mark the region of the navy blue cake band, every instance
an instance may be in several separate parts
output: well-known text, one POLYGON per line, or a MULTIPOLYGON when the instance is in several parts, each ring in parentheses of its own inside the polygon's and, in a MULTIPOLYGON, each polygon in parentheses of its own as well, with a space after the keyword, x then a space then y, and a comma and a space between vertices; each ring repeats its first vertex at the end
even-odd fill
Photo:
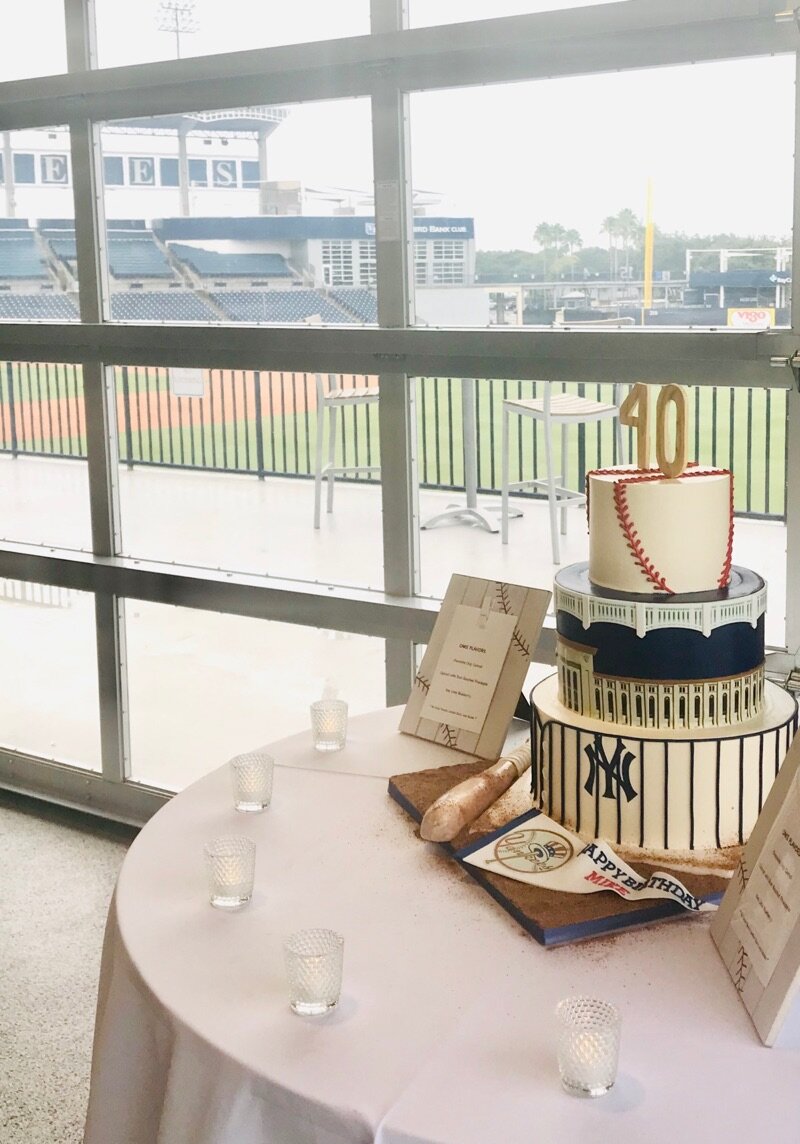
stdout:
POLYGON ((677 595, 661 598, 625 595, 596 587, 588 581, 587 565, 577 564, 559 571, 555 582, 556 626, 560 638, 592 653, 595 674, 628 679, 672 682, 726 679, 753 671, 764 662, 764 618, 766 591, 763 579, 747 569, 733 568, 730 587, 712 592, 677 595))

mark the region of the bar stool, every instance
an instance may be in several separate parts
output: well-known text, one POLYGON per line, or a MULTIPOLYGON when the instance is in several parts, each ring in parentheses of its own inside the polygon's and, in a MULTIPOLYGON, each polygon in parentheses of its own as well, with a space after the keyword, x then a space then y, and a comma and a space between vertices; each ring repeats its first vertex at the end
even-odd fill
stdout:
POLYGON ((542 488, 547 490, 553 563, 560 564, 559 535, 557 515, 561 509, 561 533, 566 534, 567 517, 566 510, 569 505, 585 503, 585 494, 566 488, 566 467, 567 431, 570 426, 612 418, 616 420, 615 431, 618 462, 622 463, 622 428, 618 417, 622 386, 614 385, 614 403, 605 403, 571 394, 552 392, 552 382, 543 382, 543 396, 529 399, 517 398, 504 399, 502 430, 501 536, 503 545, 508 543, 508 524, 510 515, 522 516, 521 510, 509 511, 509 491, 527 488, 542 488), (542 478, 509 482, 510 451, 510 419, 513 415, 542 422, 544 430, 545 473, 542 478), (561 426, 561 460, 564 473, 556 474, 554 470, 553 451, 553 434, 556 426, 561 426))
POLYGON ((335 466, 336 430, 339 411, 352 406, 375 404, 379 399, 379 387, 361 387, 343 388, 335 375, 327 374, 327 388, 321 374, 316 374, 317 405, 315 467, 314 529, 320 529, 322 481, 327 480, 327 513, 333 512, 334 481, 336 477, 354 473, 379 474, 380 466, 335 466), (327 419, 327 461, 323 463, 323 439, 327 419))

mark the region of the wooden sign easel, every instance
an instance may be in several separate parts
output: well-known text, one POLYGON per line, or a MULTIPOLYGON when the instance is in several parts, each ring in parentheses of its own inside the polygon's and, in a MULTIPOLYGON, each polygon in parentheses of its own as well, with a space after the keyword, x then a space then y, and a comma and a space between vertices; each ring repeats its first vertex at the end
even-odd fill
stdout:
MULTIPOLYGON (((711 926, 711 936, 763 1043, 773 1047, 789 1015, 793 1027, 798 1024, 800 1005, 800 736, 796 736, 774 783, 711 926)), ((792 1039, 796 1043, 796 1029, 792 1039)))

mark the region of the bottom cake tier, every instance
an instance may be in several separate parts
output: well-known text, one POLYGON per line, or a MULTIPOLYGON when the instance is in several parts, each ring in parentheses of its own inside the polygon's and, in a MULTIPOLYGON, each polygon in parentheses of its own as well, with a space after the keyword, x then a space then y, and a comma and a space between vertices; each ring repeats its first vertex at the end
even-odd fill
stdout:
POLYGON ((650 729, 646 737, 630 733, 630 727, 579 715, 559 702, 557 674, 540 682, 531 692, 532 792, 535 806, 588 841, 598 837, 625 847, 658 852, 706 851, 744 844, 748 837, 796 731, 798 719, 796 699, 776 685, 766 681, 763 708, 757 717, 734 727, 698 729, 679 737, 673 729, 650 729))

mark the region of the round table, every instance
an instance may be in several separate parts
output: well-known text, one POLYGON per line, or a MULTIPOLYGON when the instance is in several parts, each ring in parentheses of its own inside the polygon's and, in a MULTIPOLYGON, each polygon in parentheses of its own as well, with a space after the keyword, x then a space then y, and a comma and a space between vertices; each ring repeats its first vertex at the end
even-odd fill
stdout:
POLYGON ((776 1143, 800 1140, 800 1056, 793 1048, 763 1049, 708 935, 707 917, 684 919, 583 944, 546 950, 539 946, 437 846, 419 841, 414 826, 386 792, 391 775, 465 760, 465 756, 397 732, 400 708, 352 719, 346 749, 328 757, 314 752, 308 731, 269 746, 277 761, 272 805, 261 815, 241 815, 233 809, 227 768, 221 767, 170 800, 139 833, 123 863, 110 911, 102 962, 85 1144, 476 1144, 611 1140, 633 1144, 722 1139, 750 1143, 767 1129, 776 1143), (561 1092, 555 1067, 553 1009, 559 997, 584 992, 613 1001, 624 1013, 620 1073, 615 1089, 601 1100, 581 1101, 561 1092), (334 928, 345 936, 343 993, 338 1008, 322 1018, 297 1017, 288 1008, 281 943, 292 930, 318 926, 334 928), (256 889, 248 907, 231 915, 208 906, 201 845, 225 832, 247 835, 257 842, 256 889))

